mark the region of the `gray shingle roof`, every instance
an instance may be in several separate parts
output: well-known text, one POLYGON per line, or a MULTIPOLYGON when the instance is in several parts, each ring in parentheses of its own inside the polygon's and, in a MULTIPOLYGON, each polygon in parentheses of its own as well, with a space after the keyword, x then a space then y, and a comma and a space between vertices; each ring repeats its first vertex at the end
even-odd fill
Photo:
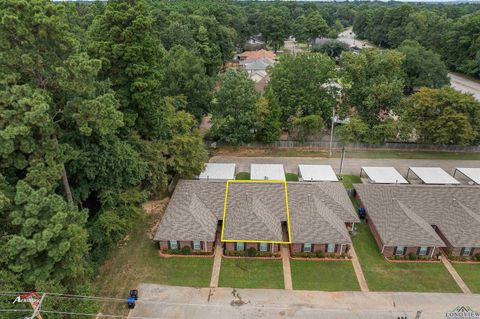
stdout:
MULTIPOLYGON (((291 221, 292 238, 294 242, 329 243, 343 244, 351 242, 344 223, 359 221, 346 192, 341 183, 337 182, 311 182, 299 183, 287 183, 291 221)), ((264 182, 252 183, 238 183, 230 183, 224 234, 224 240, 252 240, 283 241, 281 224, 286 220, 286 209, 284 184, 264 182)), ((223 218, 223 209, 226 183, 218 181, 180 180, 176 188, 155 236, 155 240, 214 240, 217 222, 223 218)))
POLYGON ((292 238, 292 242, 297 243, 329 243, 346 244, 351 242, 347 229, 343 220, 328 207, 325 202, 319 199, 315 194, 299 191, 301 188, 290 185, 289 200, 292 238))
POLYGON ((191 240, 214 241, 216 232, 218 219, 223 215, 223 205, 226 183, 214 181, 200 181, 180 180, 177 185, 169 204, 154 237, 155 240, 191 240))
POLYGON ((407 185, 390 185, 360 184, 354 185, 366 209, 368 214, 379 233, 383 243, 388 246, 447 246, 440 238, 436 238, 428 226, 435 225, 453 247, 480 247, 480 236, 477 235, 480 228, 480 187, 468 186, 453 186, 407 185))
POLYGON ((240 240, 283 241, 281 222, 287 220, 286 209, 285 191, 283 183, 250 183, 230 183, 224 225, 224 240, 240 240))

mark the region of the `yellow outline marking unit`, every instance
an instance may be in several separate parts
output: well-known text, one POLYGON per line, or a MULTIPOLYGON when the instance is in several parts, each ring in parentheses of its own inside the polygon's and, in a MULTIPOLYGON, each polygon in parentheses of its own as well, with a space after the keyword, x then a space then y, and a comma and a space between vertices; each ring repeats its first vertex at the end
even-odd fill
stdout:
POLYGON ((224 208, 222 225, 221 236, 221 242, 234 242, 257 243, 285 244, 291 244, 292 242, 291 236, 290 217, 288 199, 288 193, 287 184, 286 180, 227 180, 226 187, 224 203, 224 208), (287 242, 283 241, 276 241, 254 240, 245 240, 241 239, 237 240, 228 240, 224 239, 224 230, 226 218, 229 187, 229 183, 284 183, 285 196, 286 212, 287 220, 288 240, 287 242))

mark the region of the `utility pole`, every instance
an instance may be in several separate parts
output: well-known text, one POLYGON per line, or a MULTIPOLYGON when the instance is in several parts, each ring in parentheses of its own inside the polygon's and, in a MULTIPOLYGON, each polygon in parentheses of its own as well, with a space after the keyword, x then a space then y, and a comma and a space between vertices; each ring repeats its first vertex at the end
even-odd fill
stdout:
POLYGON ((341 180, 342 179, 343 163, 344 163, 345 155, 345 147, 342 147, 341 158, 339 174, 341 180))
POLYGON ((41 315, 40 314, 40 309, 43 301, 46 295, 45 293, 44 293, 36 306, 32 303, 33 311, 32 316, 28 319, 33 319, 37 318, 38 319, 42 319, 41 315))
POLYGON ((332 152, 333 136, 334 132, 335 116, 335 106, 333 106, 332 109, 332 121, 331 125, 330 140, 329 150, 329 154, 330 158, 332 156, 332 152))

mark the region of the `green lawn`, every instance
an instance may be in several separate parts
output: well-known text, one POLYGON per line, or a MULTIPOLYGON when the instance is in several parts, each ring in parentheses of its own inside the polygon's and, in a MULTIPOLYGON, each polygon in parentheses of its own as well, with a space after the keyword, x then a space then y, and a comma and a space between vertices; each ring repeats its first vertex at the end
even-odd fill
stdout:
POLYGON ((355 291, 359 290, 359 286, 351 261, 328 261, 306 260, 290 260, 291 266, 293 286, 294 289, 303 290, 343 291, 355 291))
POLYGON ((468 264, 452 263, 452 264, 458 273, 473 293, 480 293, 480 264, 468 264))
POLYGON ((231 259, 223 258, 222 261, 219 282, 219 286, 223 287, 242 288, 272 288, 283 289, 284 287, 282 261, 280 260, 243 259, 231 259))
MULTIPOLYGON (((184 286, 209 287, 213 262, 213 258, 198 257, 194 258, 163 258, 159 256, 157 246, 147 235, 160 216, 156 214, 148 214, 143 220, 139 220, 130 234, 127 241, 112 250, 107 259, 101 267, 99 274, 94 281, 94 287, 95 295, 122 298, 126 298, 129 290, 135 288, 140 282, 184 286)), ((106 303, 102 310, 103 314, 117 314, 125 308, 123 304, 119 305, 115 303, 106 303)))
POLYGON ((250 180, 250 173, 248 172, 240 172, 236 174, 236 180, 250 180))
POLYGON ((299 178, 297 174, 293 173, 285 173, 286 179, 288 181, 299 181, 299 178))
POLYGON ((359 176, 353 175, 342 175, 342 179, 341 180, 343 184, 345 187, 350 189, 353 188, 353 183, 361 183, 361 179, 359 176))
POLYGON ((461 292, 459 288, 442 263, 393 263, 385 261, 378 248, 367 224, 363 222, 356 225, 357 232, 353 237, 353 243, 369 287, 371 291, 392 291, 427 292, 461 292))

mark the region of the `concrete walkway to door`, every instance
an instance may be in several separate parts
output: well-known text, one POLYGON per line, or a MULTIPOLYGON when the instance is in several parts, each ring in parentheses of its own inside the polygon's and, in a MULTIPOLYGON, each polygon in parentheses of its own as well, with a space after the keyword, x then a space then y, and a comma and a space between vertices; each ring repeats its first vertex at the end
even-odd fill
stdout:
POLYGON ((441 259, 442 262, 459 287, 460 287, 463 293, 468 294, 473 294, 460 276, 455 269, 451 263, 445 255, 446 254, 442 254, 441 259))
POLYGON ((220 271, 221 267, 221 263, 223 252, 222 244, 218 239, 215 245, 214 260, 212 271, 210 286, 212 288, 217 288, 218 286, 220 271))
POLYGON ((368 292, 369 290, 365 277, 354 248, 353 245, 350 245, 349 251, 351 258, 353 267, 362 292, 368 292))
POLYGON ((282 243, 281 248, 282 261, 283 267, 284 285, 284 289, 288 290, 292 290, 293 289, 291 272, 290 261, 290 254, 288 246, 282 243))

